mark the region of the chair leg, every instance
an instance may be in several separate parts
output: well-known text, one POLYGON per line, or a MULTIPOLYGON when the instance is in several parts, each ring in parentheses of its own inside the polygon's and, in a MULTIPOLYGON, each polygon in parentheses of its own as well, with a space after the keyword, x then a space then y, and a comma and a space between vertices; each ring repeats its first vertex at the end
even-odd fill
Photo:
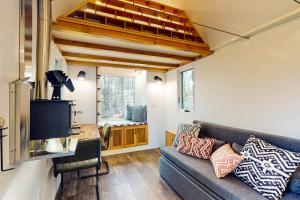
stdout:
POLYGON ((99 170, 97 166, 96 169, 96 190, 97 200, 100 200, 99 187, 99 170))
POLYGON ((109 174, 110 171, 108 162, 104 160, 102 162, 104 165, 105 163, 106 169, 104 172, 99 173, 100 176, 109 174))
MULTIPOLYGON (((83 179, 90 178, 96 176, 100 176, 109 174, 110 172, 110 170, 109 165, 107 161, 102 161, 103 164, 104 162, 106 169, 104 172, 97 172, 96 174, 91 174, 83 176, 77 176, 81 179, 83 179)), ((100 171, 100 169, 98 170, 100 171)))
POLYGON ((63 191, 64 184, 63 181, 63 173, 61 173, 61 194, 63 191))
POLYGON ((79 179, 80 177, 80 170, 77 170, 77 175, 79 179))

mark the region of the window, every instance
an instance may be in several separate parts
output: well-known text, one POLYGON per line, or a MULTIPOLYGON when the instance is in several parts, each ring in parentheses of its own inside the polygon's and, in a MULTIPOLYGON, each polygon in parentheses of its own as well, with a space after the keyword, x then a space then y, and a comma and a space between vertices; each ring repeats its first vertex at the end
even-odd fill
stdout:
POLYGON ((131 77, 104 76, 101 76, 100 81, 100 119, 110 120, 111 119, 126 119, 127 105, 131 106, 135 104, 135 78, 131 77))
POLYGON ((190 112, 194 111, 194 70, 192 69, 188 69, 190 70, 182 71, 180 74, 181 83, 180 87, 181 91, 180 104, 180 109, 185 112, 190 112))

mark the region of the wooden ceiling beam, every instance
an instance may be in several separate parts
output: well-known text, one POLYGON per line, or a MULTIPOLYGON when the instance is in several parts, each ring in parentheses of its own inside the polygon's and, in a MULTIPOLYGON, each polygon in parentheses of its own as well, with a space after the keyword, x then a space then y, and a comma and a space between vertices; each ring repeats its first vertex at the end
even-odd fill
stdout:
MULTIPOLYGON (((157 25, 161 24, 166 27, 169 27, 170 24, 174 26, 179 29, 180 27, 184 32, 192 28, 194 34, 195 32, 198 37, 199 35, 197 32, 189 22, 187 18, 182 18, 172 15, 168 15, 167 13, 155 11, 148 8, 139 7, 139 6, 118 1, 114 0, 106 0, 99 5, 94 2, 90 2, 76 11, 82 11, 91 14, 95 14, 98 12, 105 13, 109 15, 115 14, 115 18, 122 17, 128 18, 127 20, 131 19, 134 24, 135 20, 142 21, 146 23, 150 23, 151 19, 155 19, 154 24, 156 20, 159 22, 157 25), (93 10, 93 12, 90 11, 93 10)), ((172 31, 177 32, 177 29, 172 31)), ((66 15, 71 17, 72 15, 66 15)))
POLYGON ((62 55, 67 58, 67 59, 71 57, 72 58, 90 59, 97 60, 103 60, 116 62, 129 63, 139 64, 155 66, 165 67, 170 68, 174 68, 178 67, 178 64, 174 64, 157 62, 146 61, 133 59, 121 58, 112 57, 96 55, 86 54, 78 53, 66 52, 62 52, 62 55))
MULTIPOLYGON (((184 11, 179 9, 173 8, 169 6, 153 2, 145 1, 141 4, 140 0, 138 4, 134 1, 130 1, 132 2, 121 0, 122 1, 110 0, 100 0, 105 6, 110 5, 121 8, 128 9, 134 11, 145 13, 149 13, 151 15, 155 16, 160 15, 170 17, 175 17, 179 19, 188 20, 188 19, 184 11), (159 9, 155 9, 154 3, 155 4, 160 7, 159 9)), ((95 4, 95 1, 89 0, 89 2, 95 4)))
POLYGON ((113 64, 109 63, 94 62, 86 61, 71 60, 67 60, 67 64, 70 65, 90 66, 93 67, 105 67, 122 68, 126 69, 143 70, 159 72, 166 72, 169 70, 167 69, 159 68, 147 67, 143 67, 128 65, 113 64))
POLYGON ((59 45, 62 45, 75 47, 84 48, 96 50, 104 50, 117 52, 133 54, 148 56, 153 56, 157 57, 173 59, 178 60, 185 62, 189 62, 194 61, 195 58, 191 57, 182 56, 170 54, 161 53, 157 52, 146 51, 142 50, 130 49, 127 48, 110 46, 106 45, 89 43, 76 41, 54 38, 54 42, 59 45))
POLYGON ((210 55, 212 53, 207 45, 203 43, 189 41, 161 36, 145 32, 141 32, 133 30, 101 24, 84 20, 76 19, 65 17, 59 17, 57 22, 52 25, 54 30, 63 31, 73 31, 87 34, 95 36, 102 36, 120 39, 136 42, 143 44, 150 45, 156 45, 173 49, 198 53, 204 56, 210 55))

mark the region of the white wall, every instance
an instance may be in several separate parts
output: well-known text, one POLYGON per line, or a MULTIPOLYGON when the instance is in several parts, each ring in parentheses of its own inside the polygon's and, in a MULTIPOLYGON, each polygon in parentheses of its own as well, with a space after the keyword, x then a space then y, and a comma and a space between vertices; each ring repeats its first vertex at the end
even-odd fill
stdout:
POLYGON ((149 72, 147 74, 147 104, 148 108, 147 113, 149 132, 149 147, 154 148, 164 146, 164 133, 166 129, 165 112, 166 112, 165 107, 165 100, 164 102, 165 96, 165 73, 149 72), (154 81, 154 76, 158 76, 162 78, 163 79, 163 83, 158 83, 154 81))
MULTIPOLYGON (((9 87, 8 83, 12 81, 17 80, 19 76, 18 50, 19 14, 19 5, 18 1, 11 1, 7 0, 4 2, 2 2, 0 17, 1 30, 0 33, 0 42, 1 46, 0 51, 0 116, 6 120, 6 127, 9 123, 9 87)), ((15 172, 10 172, 4 173, 0 172, 0 200, 4 197, 12 181, 9 181, 14 178, 15 172)), ((4 140, 4 147, 5 163, 8 163, 8 143, 9 139, 6 137, 4 140)), ((8 130, 4 133, 8 135, 8 130)), ((7 167, 7 165, 4 166, 7 167)))
POLYGON ((139 71, 139 73, 136 77, 135 84, 135 105, 146 105, 147 103, 147 71, 146 71, 142 70, 144 71, 139 71))
MULTIPOLYGON (((27 162, 15 165, 15 169, 8 172, 0 172, 0 199, 7 200, 53 200, 57 191, 60 180, 53 177, 52 162, 51 160, 43 160, 41 161, 35 161, 27 162)), ((1 46, 0 51, 0 116, 4 117, 6 121, 6 124, 9 124, 9 82, 19 79, 19 57, 18 59, 19 49, 18 43, 19 41, 19 1, 6 0, 1 3, 0 22, 1 26, 0 37, 0 42, 1 46)), ((56 46, 52 42, 51 47, 51 56, 50 63, 52 63, 54 59, 61 59, 62 57, 56 46)), ((9 167, 8 164, 8 136, 4 140, 5 168, 9 167)), ((62 68, 66 70, 66 66, 64 63, 62 68)), ((50 66, 51 69, 52 64, 50 66)))
POLYGON ((96 68, 94 67, 71 66, 69 66, 68 70, 68 74, 70 77, 73 83, 75 90, 74 92, 70 92, 66 90, 65 91, 65 98, 68 100, 75 100, 76 108, 75 106, 76 111, 81 111, 84 113, 76 115, 76 122, 82 124, 87 124, 96 123, 96 68), (86 75, 86 80, 79 80, 78 81, 77 76, 80 71, 85 71, 86 75))
POLYGON ((178 112, 177 98, 177 71, 175 70, 167 73, 166 94, 166 121, 168 129, 176 130, 179 123, 186 122, 190 122, 194 119, 202 120, 230 126, 266 132, 297 138, 300 138, 300 91, 299 87, 300 83, 300 64, 299 60, 300 54, 300 18, 294 20, 255 36, 249 40, 245 40, 237 42, 216 52, 212 55, 206 58, 197 61, 185 67, 195 66, 196 109, 195 113, 182 113, 178 112))

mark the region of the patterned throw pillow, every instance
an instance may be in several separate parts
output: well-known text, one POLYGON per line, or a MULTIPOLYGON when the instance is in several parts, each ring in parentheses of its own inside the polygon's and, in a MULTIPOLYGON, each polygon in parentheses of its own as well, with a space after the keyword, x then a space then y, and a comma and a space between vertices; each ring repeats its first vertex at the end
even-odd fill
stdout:
POLYGON ((211 155, 213 146, 215 141, 214 139, 208 138, 204 139, 200 138, 192 137, 186 134, 182 134, 179 139, 179 143, 177 147, 177 151, 186 154, 196 157, 205 159, 209 159, 211 155))
POLYGON ((230 145, 231 144, 226 144, 216 150, 212 155, 210 159, 214 167, 215 173, 218 179, 224 177, 235 170, 242 161, 243 159, 243 157, 235 153, 232 149, 230 145))
POLYGON ((241 155, 245 158, 240 165, 236 168, 235 173, 236 176, 249 185, 265 197, 271 200, 277 200, 281 199, 283 194, 286 189, 287 184, 291 176, 296 169, 299 165, 300 161, 300 153, 297 153, 282 149, 272 145, 254 136, 250 136, 241 153, 241 155))
POLYGON ((201 127, 202 124, 200 123, 196 123, 198 124, 180 124, 178 127, 177 133, 174 141, 174 145, 177 146, 179 142, 179 137, 180 139, 181 134, 184 134, 183 133, 193 137, 198 138, 201 127))

